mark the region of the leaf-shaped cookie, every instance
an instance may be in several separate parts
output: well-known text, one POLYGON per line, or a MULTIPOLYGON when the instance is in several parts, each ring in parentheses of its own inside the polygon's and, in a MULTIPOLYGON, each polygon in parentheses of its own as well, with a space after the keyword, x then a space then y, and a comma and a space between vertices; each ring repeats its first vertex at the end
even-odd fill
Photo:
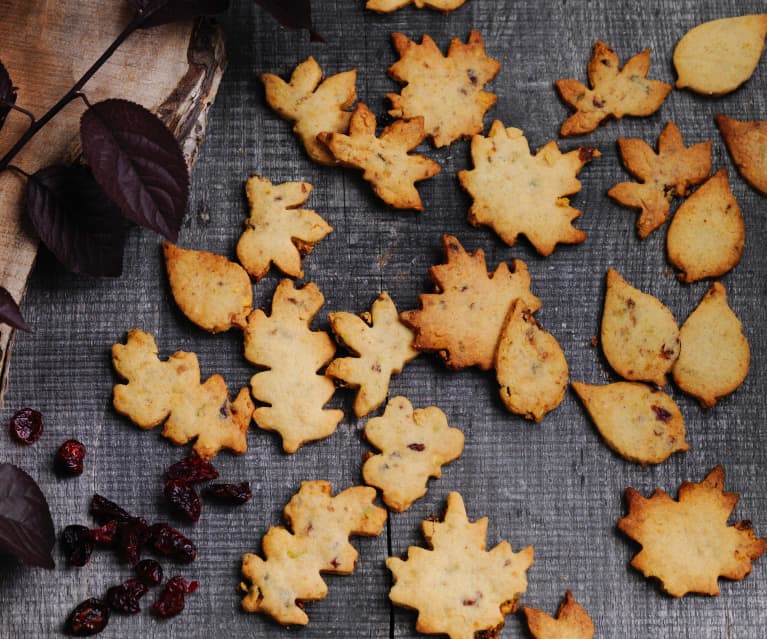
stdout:
POLYGON ((530 633, 534 639, 594 639, 594 627, 590 617, 584 608, 577 603, 570 590, 567 590, 564 598, 557 611, 556 618, 552 618, 541 610, 521 606, 520 611, 525 615, 530 633))
POLYGON ((381 13, 391 13, 408 5, 413 4, 415 8, 420 9, 425 7, 439 11, 446 14, 458 8, 464 4, 465 0, 367 0, 366 9, 381 13))
POLYGON ((400 373, 405 365, 420 353, 412 347, 414 332, 400 321, 395 305, 385 291, 374 301, 370 314, 364 314, 362 318, 347 312, 331 313, 329 317, 332 329, 340 343, 353 352, 357 357, 336 358, 328 366, 325 374, 358 389, 354 404, 355 416, 361 417, 378 408, 386 398, 392 374, 400 373))
POLYGON ((725 287, 720 282, 714 282, 694 311, 688 316, 680 331, 681 352, 672 370, 674 381, 683 391, 696 397, 704 407, 713 407, 718 399, 736 390, 746 378, 750 363, 750 349, 748 341, 742 331, 742 324, 728 305, 725 287))
POLYGON ((741 176, 752 186, 767 197, 767 121, 739 121, 724 115, 717 115, 715 119, 734 162, 741 176))
POLYGON ((677 405, 669 395, 648 385, 634 382, 620 382, 599 387, 573 381, 572 386, 582 401, 601 436, 613 450, 629 461, 645 464, 657 464, 666 460, 671 454, 688 450, 688 445, 685 439, 684 419, 677 405))
POLYGON ((677 277, 688 284, 701 279, 721 276, 736 266, 740 260, 745 240, 745 227, 740 208, 729 185, 727 170, 722 168, 694 192, 692 196, 679 207, 669 227, 666 240, 669 260, 680 272, 677 277))
POLYGON ((645 239, 655 230, 664 224, 669 217, 671 200, 675 197, 687 197, 692 186, 704 181, 711 171, 711 141, 695 144, 688 148, 684 146, 680 131, 673 122, 669 121, 659 136, 657 155, 646 142, 638 138, 618 138, 618 144, 623 162, 627 170, 642 183, 624 182, 615 185, 608 191, 608 195, 624 206, 639 209, 641 213, 636 224, 639 238, 645 239))
POLYGON ((332 379, 316 372, 331 360, 335 352, 333 341, 325 331, 310 331, 309 324, 325 300, 317 287, 312 282, 297 290, 293 282, 285 278, 276 288, 272 303, 272 312, 270 316, 257 309, 248 317, 248 325, 244 332, 244 357, 256 366, 269 369, 255 374, 251 379, 251 390, 254 398, 268 405, 254 410, 253 419, 260 428, 281 434, 284 452, 294 453, 305 443, 332 435, 343 416, 343 410, 323 408, 336 390, 332 379))
POLYGON ((364 433, 368 441, 382 452, 368 458, 361 469, 365 483, 382 490, 383 500, 389 508, 397 512, 406 510, 426 493, 428 478, 441 478, 441 466, 458 458, 463 450, 464 436, 459 429, 449 427, 445 414, 435 406, 414 410, 412 405, 405 397, 397 396, 390 400, 382 416, 371 419, 366 424, 364 433))
POLYGON ((680 39, 674 50, 673 60, 678 76, 676 88, 689 88, 696 92, 709 95, 722 95, 733 91, 751 77, 759 61, 767 34, 767 13, 761 14, 724 18, 700 24, 689 31, 680 39))
POLYGON ((642 546, 642 550, 632 558, 631 565, 645 576, 659 579, 663 591, 674 597, 681 597, 688 593, 719 595, 718 577, 741 581, 750 573, 753 562, 767 550, 767 538, 756 538, 750 522, 742 520, 729 527, 726 522, 739 499, 739 494, 723 492, 724 471, 721 465, 714 468, 701 483, 682 482, 677 501, 658 488, 650 498, 645 498, 633 488, 626 488, 628 514, 617 522, 618 529, 642 546))
POLYGON ((385 202, 396 208, 424 210, 421 200, 414 183, 429 178, 441 171, 439 165, 426 157, 408 153, 424 139, 423 119, 418 117, 405 120, 397 120, 383 130, 380 136, 376 137, 376 118, 365 104, 359 102, 350 121, 349 134, 323 132, 317 138, 324 143, 337 161, 346 166, 364 170, 363 178, 369 182, 378 196, 385 202))
POLYGON ((474 225, 488 225, 510 246, 514 245, 519 234, 525 235, 541 255, 551 255, 557 243, 578 243, 585 240, 586 234, 572 225, 572 221, 581 215, 580 211, 570 206, 566 196, 579 192, 582 186, 576 176, 587 162, 600 155, 598 150, 585 146, 562 155, 555 141, 549 142, 533 156, 522 131, 512 127, 507 128, 497 119, 491 127, 488 136, 476 135, 472 138, 471 151, 475 169, 459 171, 458 180, 475 200, 469 212, 469 222, 474 225))
POLYGON ((490 551, 486 551, 487 517, 470 523, 460 493, 452 492, 447 497, 447 509, 442 523, 429 519, 422 523, 422 532, 430 549, 413 546, 408 548, 407 559, 389 557, 386 561, 387 568, 392 572, 394 583, 388 598, 396 605, 417 610, 416 630, 428 634, 445 633, 452 639, 474 639, 484 633, 497 636, 504 624, 504 616, 514 611, 520 594, 525 592, 527 585, 526 572, 533 563, 533 548, 530 546, 515 554, 509 543, 503 540, 490 551))
POLYGON ((607 286, 601 328, 601 344, 606 358, 614 370, 625 379, 647 381, 663 387, 666 382, 666 375, 671 369, 679 354, 679 328, 673 315, 658 299, 633 287, 611 267, 607 274, 607 286))
POLYGON ((425 130, 437 147, 445 146, 461 138, 469 137, 482 131, 484 114, 496 101, 496 95, 483 90, 484 85, 495 77, 500 69, 500 63, 486 55, 482 35, 472 30, 465 45, 456 37, 451 42, 447 56, 443 56, 433 39, 424 34, 420 45, 400 33, 394 33, 391 38, 400 57, 387 71, 394 80, 407 84, 399 94, 387 94, 393 108, 388 112, 395 117, 423 117, 425 130))
POLYGON ((272 263, 284 273, 292 277, 303 277, 301 256, 310 252, 316 244, 332 231, 332 227, 320 216, 312 210, 296 208, 308 201, 313 186, 304 182, 290 182, 274 185, 267 179, 260 176, 252 176, 246 182, 246 193, 251 212, 245 222, 246 229, 237 244, 237 257, 251 276, 258 280, 265 276, 272 263))
POLYGON ((188 319, 200 327, 213 333, 225 331, 232 327, 245 328, 247 321, 247 316, 252 308, 252 287, 247 273, 237 264, 228 260, 224 257, 206 251, 186 250, 165 241, 163 248, 165 262, 172 293, 177 304, 188 319))
POLYGON ((280 116, 295 123, 293 130, 301 140, 309 156, 318 163, 332 165, 337 163, 322 143, 317 140, 317 135, 324 131, 346 132, 352 114, 346 110, 356 101, 356 70, 354 69, 328 77, 323 81, 322 69, 311 55, 307 60, 297 66, 288 84, 278 76, 268 73, 262 75, 261 79, 265 86, 267 102, 280 116))
POLYGON ((437 288, 437 292, 418 295, 422 309, 406 311, 400 314, 401 319, 417 332, 413 345, 419 350, 437 352, 449 368, 460 369, 476 365, 486 371, 493 366, 498 343, 505 320, 514 300, 520 299, 532 313, 540 308, 540 300, 530 292, 530 275, 524 262, 518 259, 513 262, 514 272, 510 271, 506 262, 501 262, 493 273, 488 273, 483 250, 478 249, 471 254, 467 253, 455 237, 443 235, 443 246, 447 263, 431 267, 429 273, 437 288))
POLYGON ((669 84, 646 78, 650 64, 650 50, 646 49, 630 58, 620 69, 618 55, 604 43, 597 40, 594 46, 593 53, 588 65, 588 78, 591 90, 575 79, 564 79, 556 81, 555 85, 562 98, 576 112, 561 125, 560 134, 564 137, 583 134, 593 131, 607 117, 619 119, 625 116, 649 116, 658 110, 672 88, 669 84))

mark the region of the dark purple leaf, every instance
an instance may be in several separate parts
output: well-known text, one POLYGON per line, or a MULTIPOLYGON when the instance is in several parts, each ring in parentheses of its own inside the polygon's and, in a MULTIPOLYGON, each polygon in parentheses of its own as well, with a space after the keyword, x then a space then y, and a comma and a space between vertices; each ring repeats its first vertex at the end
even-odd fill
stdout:
POLYGON ((25 322, 22 316, 18 305, 8 291, 4 288, 0 286, 0 323, 5 323, 15 328, 30 332, 32 331, 25 322))
POLYGON ((130 0, 137 15, 151 14, 147 21, 142 24, 140 28, 148 28, 171 22, 194 18, 200 16, 218 14, 226 11, 229 6, 229 0, 130 0))
POLYGON ((27 185, 27 209, 29 217, 41 240, 59 262, 72 272, 101 276, 119 276, 121 272, 125 239, 129 224, 122 216, 119 209, 104 193, 94 179, 90 169, 84 166, 53 166, 41 170, 30 176, 27 185))
POLYGON ((83 154, 96 180, 110 198, 117 204, 128 219, 140 225, 156 231, 174 243, 186 210, 189 190, 189 175, 180 147, 173 135, 159 119, 141 105, 123 99, 109 99, 95 104, 84 112, 80 126, 83 154))
POLYGON ((255 0, 255 2, 271 14, 284 26, 291 29, 308 29, 312 41, 324 42, 324 38, 314 30, 311 15, 311 0, 255 0))
POLYGON ((0 61, 0 128, 2 128, 6 118, 12 107, 7 103, 15 104, 17 96, 17 90, 13 87, 11 79, 4 65, 0 61))
POLYGON ((54 528, 47 500, 35 481, 25 472, 12 464, 2 463, 0 467, 0 552, 9 553, 28 565, 53 568, 54 562, 51 553, 55 540, 54 528))

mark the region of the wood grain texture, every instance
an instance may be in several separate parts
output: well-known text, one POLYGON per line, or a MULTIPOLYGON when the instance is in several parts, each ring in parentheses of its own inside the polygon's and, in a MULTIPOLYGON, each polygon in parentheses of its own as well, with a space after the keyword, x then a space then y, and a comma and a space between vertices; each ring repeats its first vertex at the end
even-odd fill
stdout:
MULTIPOLYGON (((267 108, 258 75, 268 71, 286 75, 311 53, 329 74, 357 66, 359 96, 379 115, 385 110, 384 94, 398 88, 384 72, 396 58, 389 39, 393 30, 415 37, 428 32, 442 47, 476 27, 503 68, 491 85, 499 100, 488 116, 523 129, 535 149, 554 137, 567 112, 551 83, 566 76, 584 80, 592 43, 599 38, 614 46, 622 60, 648 46, 652 52, 651 77, 673 82, 671 56, 676 40, 703 20, 764 10, 757 0, 680 1, 470 0, 450 16, 408 8, 386 17, 364 12, 358 0, 315 1, 316 24, 328 44, 309 44, 308 35, 278 30, 272 20, 245 0, 236 2, 224 20, 230 64, 211 114, 210 128, 193 176, 193 197, 179 243, 232 257, 246 211, 243 189, 245 177, 258 172, 273 181, 308 180, 315 188, 308 205, 326 217, 335 229, 304 261, 305 280, 316 282, 327 299, 313 326, 328 329, 328 311, 363 311, 386 289, 400 309, 414 308, 418 293, 431 288, 426 269, 441 260, 440 235, 453 232, 468 249, 483 247, 491 264, 517 257, 528 262, 534 292, 544 303, 537 317, 565 348, 573 380, 599 383, 617 379, 590 339, 598 334, 606 270, 613 265, 635 286, 659 297, 682 322, 695 306, 709 284, 682 285, 675 279, 664 253, 665 229, 640 242, 635 233, 636 214, 614 204, 605 194, 611 185, 630 178, 621 165, 614 139, 639 136, 653 144, 668 119, 674 119, 688 144, 713 139, 715 168, 726 166, 747 226, 746 245, 741 264, 722 280, 752 347, 752 369, 743 387, 709 411, 669 386, 685 417, 691 450, 656 467, 643 468, 620 459, 603 443, 573 393, 538 426, 505 412, 491 375, 474 370, 452 373, 432 357, 419 357, 393 380, 389 395, 405 394, 416 408, 436 404, 466 436, 465 452, 409 511, 391 516, 387 535, 352 542, 361 550, 358 571, 351 577, 329 577, 328 599, 307 606, 311 624, 299 632, 302 638, 415 638, 414 613, 389 607, 385 557, 421 543, 420 520, 442 511, 448 491, 461 491, 471 519, 489 515, 488 544, 507 538, 516 550, 532 543, 536 557, 522 603, 553 613, 567 588, 593 617, 598 638, 761 639, 767 626, 767 560, 761 558, 743 583, 723 582, 721 597, 672 600, 627 565, 637 548, 614 528, 625 509, 623 490, 630 485, 647 494, 659 486, 674 494, 683 479, 698 481, 718 462, 726 466, 726 489, 743 494, 734 516, 751 520, 758 535, 767 536, 767 398, 767 344, 763 316, 767 276, 767 202, 737 176, 712 119, 716 112, 747 120, 767 115, 767 61, 763 60, 749 84, 717 101, 676 90, 654 117, 610 122, 590 135, 562 142, 563 151, 588 143, 604 153, 582 171, 583 190, 572 202, 585 213, 576 223, 589 237, 581 246, 561 247, 543 259, 523 240, 510 249, 485 228, 471 228, 465 220, 470 201, 457 184, 454 173, 470 165, 466 141, 436 151, 426 144, 419 150, 441 163, 443 172, 420 186, 425 213, 394 212, 380 203, 357 173, 312 165, 287 124, 267 108)), ((124 276, 119 281, 96 280, 60 273, 49 259, 41 259, 28 290, 25 312, 35 334, 18 336, 2 424, 20 406, 33 405, 46 413, 46 435, 31 449, 16 447, 2 431, 0 460, 16 462, 38 478, 52 505, 56 527, 89 522, 85 505, 97 491, 152 519, 167 518, 161 495, 161 472, 183 454, 153 432, 141 432, 111 410, 110 345, 134 325, 155 334, 163 356, 181 348, 198 352, 204 376, 220 371, 231 388, 246 385, 252 371, 242 356, 242 338, 235 332, 212 336, 192 326, 174 306, 163 270, 159 238, 136 230, 129 239, 124 276), (70 435, 84 440, 90 451, 83 477, 65 481, 55 479, 50 466, 55 448, 70 435)), ((282 508, 303 479, 329 479, 337 489, 360 481, 364 421, 352 418, 353 392, 341 391, 333 402, 348 413, 335 435, 286 457, 275 436, 252 428, 245 457, 219 456, 216 462, 226 480, 250 479, 255 498, 237 511, 207 506, 197 526, 180 526, 199 543, 199 561, 176 572, 202 581, 183 614, 169 623, 155 623, 147 613, 113 620, 106 637, 284 637, 294 635, 262 616, 239 611, 239 556, 257 549, 268 527, 281 522, 282 508)), ((0 564, 0 636, 53 637, 73 605, 130 575, 103 551, 84 569, 57 568, 53 573, 23 568, 8 560, 0 564)), ((256 305, 267 306, 279 277, 273 273, 254 287, 256 305)), ((528 637, 522 621, 512 614, 501 636, 528 637)))

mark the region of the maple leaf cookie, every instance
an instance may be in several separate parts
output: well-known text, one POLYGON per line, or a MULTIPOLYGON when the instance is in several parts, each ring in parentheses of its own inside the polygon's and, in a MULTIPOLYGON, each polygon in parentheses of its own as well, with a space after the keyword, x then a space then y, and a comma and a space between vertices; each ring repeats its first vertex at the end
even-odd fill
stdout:
POLYGON ((767 197, 767 121, 760 121, 742 122, 723 115, 716 115, 715 120, 721 132, 726 145, 741 176, 752 186, 767 197))
POLYGON ((417 9, 428 8, 436 10, 446 14, 458 8, 464 4, 465 0, 367 0, 366 9, 381 13, 390 13, 400 9, 411 4, 417 9))
POLYGON ((593 622, 584 608, 577 603, 570 590, 566 590, 565 599, 560 603, 555 619, 540 610, 528 607, 519 608, 525 615, 529 631, 534 639, 594 639, 594 629, 593 622))

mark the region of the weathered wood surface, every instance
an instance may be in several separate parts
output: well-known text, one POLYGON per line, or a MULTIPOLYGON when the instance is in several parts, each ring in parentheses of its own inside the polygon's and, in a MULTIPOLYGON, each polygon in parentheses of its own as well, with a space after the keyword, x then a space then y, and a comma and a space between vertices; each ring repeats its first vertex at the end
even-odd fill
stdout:
MULTIPOLYGON (((488 116, 522 128, 535 148, 553 138, 567 113, 551 85, 559 77, 584 78, 592 43, 601 38, 615 47, 622 59, 649 46, 654 57, 650 76, 672 82, 671 55, 675 41, 689 28, 705 19, 764 10, 760 1, 553 1, 472 0, 449 17, 409 8, 388 17, 365 13, 360 0, 315 1, 317 25, 328 44, 309 44, 306 34, 280 31, 248 1, 236 2, 225 20, 230 61, 193 180, 193 198, 180 243, 232 256, 245 212, 243 180, 257 172, 275 181, 306 179, 316 187, 309 204, 325 215, 335 229, 305 261, 306 280, 316 282, 327 298, 315 326, 326 329, 329 310, 364 311, 381 290, 388 290, 400 308, 413 308, 419 292, 431 287, 426 268, 441 259, 439 239, 443 232, 455 233, 468 248, 484 247, 490 264, 517 256, 529 263, 535 292, 544 302, 538 318, 564 345, 573 379, 595 383, 616 379, 590 339, 597 334, 607 267, 614 266, 635 285, 660 297, 682 322, 709 284, 681 285, 671 273, 664 254, 664 230, 641 243, 635 235, 635 215, 615 205, 604 194, 611 185, 628 178, 616 153, 617 136, 641 137, 654 143, 667 119, 674 119, 688 143, 714 139, 714 167, 727 166, 748 227, 741 265, 723 279, 752 347, 752 369, 743 387, 710 411, 670 387, 686 418, 690 451, 656 467, 643 468, 621 460, 604 445, 573 394, 539 426, 508 414, 497 397, 492 376, 475 371, 450 373, 436 360, 421 356, 394 381, 390 393, 407 395, 416 407, 435 404, 467 435, 465 452, 408 512, 392 516, 387 534, 356 542, 361 560, 353 577, 328 577, 328 599, 306 606, 311 620, 301 637, 415 637, 414 614, 388 605, 389 577, 382 560, 421 541, 419 521, 442 510, 448 491, 460 490, 472 518, 489 515, 489 545, 508 538, 515 550, 531 543, 537 556, 522 603, 553 612, 568 587, 592 615, 600 638, 761 639, 767 626, 767 560, 762 559, 743 583, 722 582, 722 596, 670 599, 627 565, 637 547, 614 529, 624 511, 623 490, 632 485, 647 495, 657 486, 673 492, 684 479, 698 481, 717 463, 725 464, 728 489, 743 494, 735 515, 752 520, 758 534, 767 535, 766 339, 763 312, 767 271, 767 202, 737 176, 712 120, 719 111, 740 118, 767 118, 767 62, 763 59, 752 80, 736 93, 714 101, 676 90, 656 116, 610 123, 588 136, 563 142, 565 150, 587 142, 604 153, 582 172, 583 191, 572 200, 585 213, 577 223, 590 236, 581 246, 560 248, 549 258, 539 258, 524 241, 510 250, 485 229, 470 228, 465 218, 469 203, 454 175, 468 164, 468 143, 422 151, 442 164, 443 172, 420 187, 427 210, 422 214, 396 212, 381 205, 356 173, 314 166, 296 143, 289 126, 266 107, 258 75, 267 70, 285 75, 311 53, 329 74, 357 66, 359 97, 381 114, 384 94, 397 88, 384 71, 396 59, 388 35, 399 30, 413 37, 429 32, 442 47, 475 27, 504 67, 491 86, 500 99, 488 116)), ((198 352, 204 376, 220 371, 233 389, 247 384, 252 371, 243 358, 238 333, 211 336, 192 326, 174 306, 163 271, 158 237, 135 231, 129 240, 125 276, 116 282, 69 276, 42 259, 29 286, 24 312, 36 333, 18 336, 3 423, 18 406, 34 405, 46 413, 47 434, 30 450, 15 446, 5 435, 1 460, 16 462, 38 478, 50 500, 58 530, 68 523, 88 523, 85 504, 96 491, 151 519, 167 518, 161 495, 161 471, 183 454, 152 432, 140 432, 111 409, 110 345, 134 325, 155 334, 164 356, 180 348, 198 352), (54 449, 69 436, 79 436, 90 448, 86 472, 80 479, 57 481, 50 468, 54 449)), ((178 619, 157 624, 147 613, 113 620, 107 636, 179 637, 295 635, 261 616, 241 613, 238 591, 240 553, 257 550, 268 527, 281 522, 281 509, 303 479, 324 478, 341 488, 360 481, 363 421, 351 418, 351 393, 342 391, 333 402, 349 414, 335 435, 286 457, 276 438, 253 427, 246 456, 216 458, 225 480, 251 479, 255 499, 236 511, 207 506, 197 527, 180 526, 196 539, 201 553, 193 566, 167 570, 200 579, 201 588, 178 619)), ((103 551, 84 569, 58 568, 52 573, 3 562, 0 574, 0 636, 54 636, 70 608, 130 575, 103 551)), ((271 275, 255 286, 256 303, 266 306, 279 277, 271 275)), ((510 615, 502 637, 527 637, 522 620, 510 615)))

